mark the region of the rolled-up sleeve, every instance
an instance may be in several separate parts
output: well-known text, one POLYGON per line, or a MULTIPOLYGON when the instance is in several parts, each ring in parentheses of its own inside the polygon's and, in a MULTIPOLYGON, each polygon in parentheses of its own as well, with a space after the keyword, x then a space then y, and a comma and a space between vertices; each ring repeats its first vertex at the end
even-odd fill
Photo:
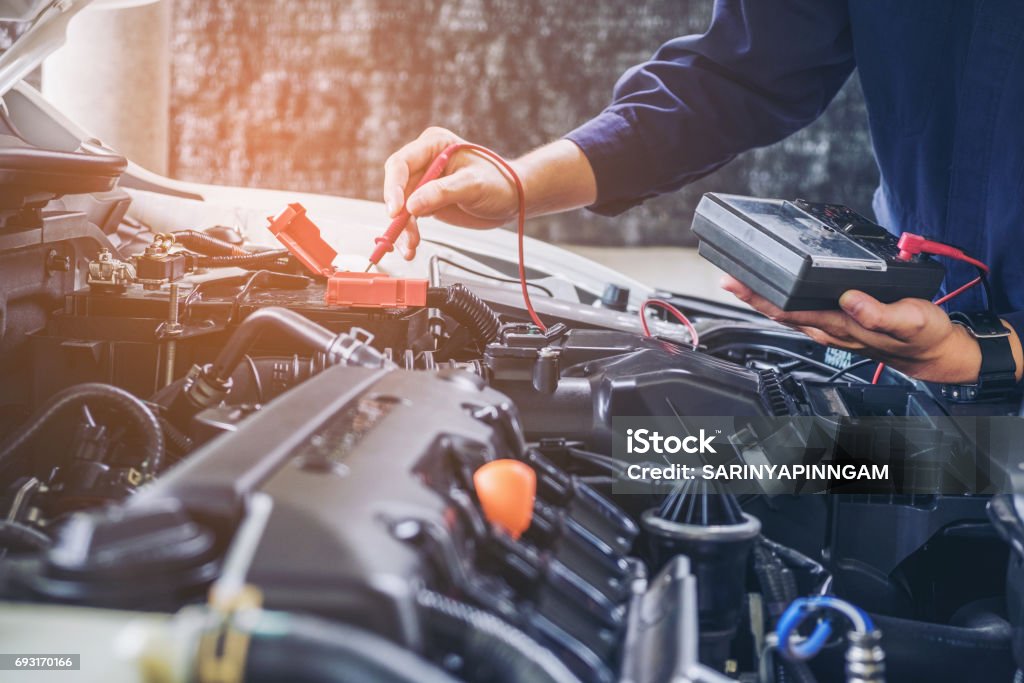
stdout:
POLYGON ((655 195, 671 191, 712 172, 746 150, 776 142, 818 118, 852 72, 854 63, 846 0, 717 0, 710 26, 704 34, 677 38, 663 45, 651 60, 627 70, 615 86, 612 103, 601 113, 566 136, 583 150, 594 170, 598 187, 598 200, 590 209, 613 216, 655 195))

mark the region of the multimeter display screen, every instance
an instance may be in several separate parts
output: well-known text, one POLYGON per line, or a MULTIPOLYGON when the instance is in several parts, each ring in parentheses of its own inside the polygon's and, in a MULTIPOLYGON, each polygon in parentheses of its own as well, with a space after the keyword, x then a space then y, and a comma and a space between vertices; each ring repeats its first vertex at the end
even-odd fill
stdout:
POLYGON ((728 201, 733 207, 781 241, 810 257, 815 265, 833 267, 885 269, 884 261, 843 234, 828 228, 789 202, 730 196, 728 201))

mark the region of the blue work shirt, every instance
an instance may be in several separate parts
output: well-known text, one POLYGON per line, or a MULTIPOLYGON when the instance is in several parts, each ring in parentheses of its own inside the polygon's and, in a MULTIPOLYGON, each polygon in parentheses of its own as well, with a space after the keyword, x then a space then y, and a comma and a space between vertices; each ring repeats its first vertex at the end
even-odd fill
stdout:
MULTIPOLYGON (((961 247, 990 266, 995 309, 1024 335, 1024 0, 717 0, 707 33, 670 40, 647 62, 628 70, 615 86, 613 102, 601 114, 566 136, 585 152, 597 176, 598 198, 592 210, 613 215, 657 194, 671 191, 714 171, 744 151, 776 142, 811 123, 822 113, 855 68, 859 70, 881 182, 873 202, 876 219, 894 233, 909 231, 961 247)), ((943 260, 948 272, 944 288, 950 290, 977 276, 971 265, 943 260)), ((981 288, 973 288, 950 303, 960 310, 983 308, 981 288)), ((842 203, 842 197, 808 198, 842 203)))

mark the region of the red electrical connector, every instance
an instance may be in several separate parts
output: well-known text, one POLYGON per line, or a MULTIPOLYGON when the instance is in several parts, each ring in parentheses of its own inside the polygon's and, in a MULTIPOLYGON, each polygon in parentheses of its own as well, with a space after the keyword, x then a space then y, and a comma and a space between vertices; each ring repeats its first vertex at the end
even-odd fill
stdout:
POLYGON ((394 278, 383 274, 337 271, 331 264, 338 253, 322 239, 318 228, 307 216, 304 208, 300 203, 290 204, 277 218, 270 217, 270 230, 285 247, 307 268, 314 273, 327 278, 325 302, 330 305, 372 308, 400 308, 414 306, 425 306, 428 283, 427 279, 414 279, 394 278))

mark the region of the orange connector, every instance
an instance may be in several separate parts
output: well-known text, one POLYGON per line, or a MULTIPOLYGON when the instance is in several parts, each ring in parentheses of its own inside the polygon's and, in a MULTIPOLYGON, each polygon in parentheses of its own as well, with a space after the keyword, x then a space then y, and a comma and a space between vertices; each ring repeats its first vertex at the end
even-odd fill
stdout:
POLYGON ((425 306, 428 286, 427 279, 394 278, 383 274, 342 271, 337 271, 331 264, 338 253, 321 237, 319 228, 309 219, 303 206, 293 202, 278 216, 269 218, 269 229, 282 244, 308 269, 316 275, 328 278, 324 301, 329 305, 370 308, 399 308, 425 306))
POLYGON ((329 305, 367 307, 391 308, 413 306, 425 306, 428 282, 424 280, 395 278, 379 274, 355 272, 338 272, 328 278, 325 300, 329 305))

